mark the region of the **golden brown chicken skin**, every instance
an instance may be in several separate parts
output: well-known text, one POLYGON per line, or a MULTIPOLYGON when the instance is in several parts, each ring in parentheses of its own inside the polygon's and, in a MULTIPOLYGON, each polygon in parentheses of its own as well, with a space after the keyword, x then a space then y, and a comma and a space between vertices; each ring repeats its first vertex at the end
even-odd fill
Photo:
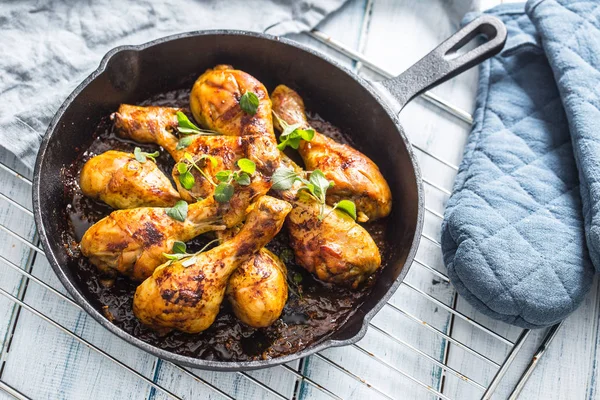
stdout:
POLYGON ((237 170, 236 162, 242 158, 250 159, 256 166, 256 172, 251 178, 251 184, 246 186, 237 185, 233 197, 226 203, 219 204, 219 212, 223 217, 224 223, 230 227, 242 222, 247 208, 255 199, 267 193, 270 187, 270 177, 279 164, 279 152, 273 138, 263 135, 227 136, 213 135, 195 135, 191 143, 185 148, 177 149, 178 139, 172 132, 177 125, 177 113, 179 109, 164 107, 150 107, 132 106, 123 104, 113 116, 117 133, 122 137, 145 143, 155 143, 166 149, 177 162, 186 162, 185 153, 189 153, 203 173, 193 167, 189 171, 194 177, 194 185, 189 189, 184 188, 180 181, 177 166, 173 169, 172 175, 181 198, 189 202, 209 197, 214 195, 217 171, 237 170), (211 156, 216 163, 215 165, 202 156, 211 156))
POLYGON ((173 187, 170 181, 152 160, 141 163, 135 159, 134 154, 111 150, 91 158, 85 163, 80 173, 80 187, 84 195, 101 200, 113 208, 118 209, 136 208, 141 206, 156 207, 164 207, 171 206, 180 198, 179 194, 173 187))
POLYGON ((237 318, 247 325, 256 328, 268 327, 280 317, 288 298, 287 271, 284 263, 275 255, 264 247, 256 254, 238 268, 230 277, 226 292, 229 301, 237 318))
POLYGON ((159 145, 165 149, 173 158, 177 159, 183 156, 183 152, 176 150, 178 140, 176 136, 172 134, 176 129, 178 125, 177 114, 181 109, 177 108, 153 106, 137 106, 125 104, 121 104, 117 112, 113 113, 111 117, 118 135, 123 138, 132 140, 142 143, 154 143, 159 145))
POLYGON ((200 76, 194 84, 190 96, 190 106, 193 116, 199 123, 208 128, 229 136, 260 135, 266 136, 275 141, 272 119, 271 104, 266 88, 262 83, 248 73, 234 69, 229 65, 217 65, 213 69, 209 69, 200 76), (249 91, 257 95, 259 102, 257 113, 251 116, 240 108, 240 97, 249 91))
MULTIPOLYGON (((298 150, 305 164, 307 170, 320 169, 325 175, 327 179, 334 182, 335 186, 327 191, 327 203, 331 205, 345 199, 354 201, 358 212, 364 213, 369 219, 373 220, 387 216, 391 211, 392 204, 391 191, 386 181, 376 164, 366 156, 350 146, 338 142, 315 131, 314 138, 309 142, 302 140, 298 150)), ((299 123, 303 129, 309 127, 302 98, 295 91, 284 85, 278 85, 271 95, 273 109, 281 119, 290 125, 299 123)))
MULTIPOLYGON (((197 198, 204 198, 213 194, 215 188, 214 184, 217 172, 225 170, 238 170, 236 163, 242 158, 246 158, 254 162, 256 166, 256 171, 252 178, 251 186, 241 187, 239 193, 250 192, 250 199, 254 196, 258 197, 270 189, 269 179, 279 163, 279 151, 271 140, 258 136, 245 136, 241 137, 223 136, 197 136, 185 150, 193 155, 194 159, 198 160, 203 172, 209 177, 210 181, 199 171, 194 167, 190 171, 194 177, 194 186, 187 190, 180 184, 179 175, 176 165, 173 171, 173 176, 179 192, 184 199, 191 201, 197 198), (202 156, 210 156, 214 158, 214 165, 207 159, 202 156)), ((187 162, 184 158, 176 161, 187 162)), ((247 201, 244 208, 251 204, 247 201)))
MULTIPOLYGON (((368 232, 351 218, 343 212, 336 210, 332 212, 330 205, 325 207, 323 220, 319 218, 320 212, 320 204, 313 198, 298 190, 302 183, 296 182, 290 189, 278 191, 272 190, 272 194, 291 203, 293 208, 286 221, 286 226, 290 239, 290 245, 294 252, 297 263, 323 281, 355 288, 377 270, 381 264, 381 257, 378 247, 368 232)), ((293 169, 296 173, 301 175, 305 172, 287 156, 282 155, 281 162, 284 167, 293 169)))
POLYGON ((343 285, 347 285, 355 288, 378 269, 381 264, 381 257, 377 246, 367 231, 342 211, 326 206, 323 219, 319 220, 320 204, 303 192, 299 192, 297 198, 293 203, 293 209, 287 218, 286 225, 290 239, 290 245, 294 251, 296 260, 303 267, 323 281, 343 285))
POLYGON ((189 333, 197 333, 206 329, 214 322, 224 297, 229 278, 233 272, 259 251, 279 232, 287 215, 291 209, 290 203, 267 196, 263 196, 254 204, 242 229, 234 238, 210 250, 180 261, 164 263, 157 270, 137 288, 134 298, 133 309, 136 316, 141 322, 153 328, 164 332, 173 329, 189 333))
POLYGON ((174 241, 188 241, 201 234, 209 231, 226 229, 220 218, 215 200, 211 198, 189 205, 187 217, 183 223, 167 215, 165 208, 144 207, 126 210, 117 210, 96 223, 87 230, 82 239, 80 245, 82 252, 101 272, 112 276, 119 274, 128 276, 135 280, 142 280, 150 276, 155 269, 167 260, 162 253, 171 253, 174 241))

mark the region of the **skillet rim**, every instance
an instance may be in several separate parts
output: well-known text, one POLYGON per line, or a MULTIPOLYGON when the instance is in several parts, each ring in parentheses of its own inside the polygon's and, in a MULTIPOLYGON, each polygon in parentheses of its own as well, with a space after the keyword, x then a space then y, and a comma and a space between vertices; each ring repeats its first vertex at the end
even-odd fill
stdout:
MULTIPOLYGON (((381 309, 396 291, 409 271, 420 243, 424 220, 424 196, 421 172, 412 147, 392 107, 370 83, 329 57, 293 40, 264 33, 225 29, 186 32, 167 36, 137 45, 125 45, 116 47, 106 53, 95 70, 75 88, 62 104, 53 117, 44 135, 36 158, 32 191, 34 218, 45 255, 55 273, 63 285, 79 305, 103 327, 125 341, 161 359, 201 369, 220 371, 235 371, 259 369, 287 363, 313 354, 328 348, 354 344, 365 336, 370 321, 381 309), (363 317, 360 330, 352 337, 344 340, 324 339, 295 353, 265 360, 249 361, 223 361, 207 360, 182 355, 156 347, 130 334, 113 324, 99 311, 93 307, 77 287, 75 283, 68 278, 66 272, 67 267, 61 266, 52 250, 43 222, 40 191, 40 174, 48 146, 54 135, 60 120, 75 98, 93 81, 104 72, 112 57, 121 51, 134 51, 139 52, 158 44, 196 36, 243 36, 282 43, 320 58, 327 62, 348 76, 365 89, 383 108, 396 127, 398 133, 408 153, 414 171, 417 193, 417 219, 412 243, 399 275, 387 291, 363 317)), ((386 99, 393 98, 390 93, 386 93, 386 99)))

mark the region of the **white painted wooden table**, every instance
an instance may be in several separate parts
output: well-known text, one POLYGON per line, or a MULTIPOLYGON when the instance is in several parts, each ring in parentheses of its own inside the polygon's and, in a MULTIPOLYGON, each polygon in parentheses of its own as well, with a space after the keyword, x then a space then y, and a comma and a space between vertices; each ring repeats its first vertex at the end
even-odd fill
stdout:
MULTIPOLYGON (((403 285, 390 302, 374 319, 366 337, 356 346, 332 349, 287 366, 246 373, 223 373, 186 370, 147 354, 113 336, 65 298, 66 294, 39 249, 31 214, 30 183, 0 167, 0 222, 5 228, 0 231, 0 288, 98 348, 93 349, 34 313, 27 306, 17 307, 13 299, 0 295, 0 389, 0 399, 11 397, 6 390, 15 389, 30 398, 91 399, 168 398, 163 388, 182 398, 234 398, 247 399, 276 398, 330 398, 405 399, 436 398, 426 386, 452 399, 479 399, 509 352, 511 342, 515 342, 522 330, 484 317, 455 295, 453 287, 421 264, 445 272, 439 247, 433 242, 439 239, 441 214, 456 172, 424 152, 417 150, 424 177, 445 191, 426 185, 426 204, 431 211, 426 214, 425 235, 433 240, 423 239, 416 262, 403 285), (477 322, 472 323, 452 314, 453 308, 477 322), (133 370, 129 371, 107 357, 113 357, 133 370), (458 378, 452 371, 467 375, 470 381, 458 378), (445 362, 448 367, 445 371, 438 365, 445 362), (28 278, 21 270, 36 278, 28 278), (480 325, 496 333, 486 332, 480 325)), ((454 6, 443 0, 353 0, 319 26, 320 30, 364 55, 379 66, 393 73, 400 73, 456 30, 466 7, 454 6)), ((599 348, 598 285, 596 281, 584 304, 567 320, 522 392, 521 399, 598 399, 596 356, 599 348)), ((421 99, 417 99, 402 112, 401 119, 414 146, 458 166, 469 130, 469 125, 421 99)), ((471 70, 432 91, 468 112, 473 111, 477 76, 477 70, 471 70)), ((495 398, 507 398, 545 332, 533 331, 495 392, 495 398)), ((364 76, 382 78, 362 66, 306 35, 294 35, 294 39, 319 49, 364 76)), ((0 154, 0 162, 31 179, 10 155, 0 154)), ((493 6, 499 0, 486 0, 481 7, 493 6)))

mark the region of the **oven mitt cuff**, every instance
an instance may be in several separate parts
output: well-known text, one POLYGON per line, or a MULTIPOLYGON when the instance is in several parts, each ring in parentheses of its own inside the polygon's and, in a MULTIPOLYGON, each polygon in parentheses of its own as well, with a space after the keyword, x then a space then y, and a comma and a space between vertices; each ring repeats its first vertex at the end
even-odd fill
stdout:
POLYGON ((481 64, 479 87, 473 128, 468 140, 452 194, 448 202, 442 227, 442 249, 449 276, 457 291, 477 309, 491 317, 516 325, 529 328, 545 327, 563 319, 580 304, 591 285, 593 272, 585 244, 579 184, 567 120, 552 72, 535 31, 522 4, 494 8, 490 13, 502 19, 508 30, 508 42, 502 53, 481 64))
POLYGON ((559 90, 568 120, 575 157, 579 172, 580 186, 587 244, 591 258, 596 270, 600 270, 600 90, 600 4, 597 0, 591 1, 536 0, 528 2, 526 9, 529 16, 539 33, 559 90))

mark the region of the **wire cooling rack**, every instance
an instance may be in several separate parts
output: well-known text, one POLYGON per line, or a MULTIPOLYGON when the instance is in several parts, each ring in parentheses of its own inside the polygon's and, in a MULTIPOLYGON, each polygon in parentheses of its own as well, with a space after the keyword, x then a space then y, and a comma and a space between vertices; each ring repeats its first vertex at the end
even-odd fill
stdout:
MULTIPOLYGON (((435 388, 426 380, 389 361, 384 355, 372 352, 360 342, 351 346, 357 351, 374 361, 384 374, 397 374, 423 391, 423 395, 433 398, 450 400, 445 385, 448 377, 458 378, 460 383, 472 387, 475 398, 489 399, 501 381, 524 344, 531 331, 523 329, 513 341, 478 322, 457 309, 457 296, 455 292, 450 305, 411 283, 405 281, 402 286, 420 297, 425 302, 450 314, 449 329, 442 330, 431 324, 417 311, 406 309, 390 301, 387 305, 388 310, 403 316, 409 324, 413 324, 428 332, 445 344, 443 354, 434 356, 426 349, 427 345, 411 343, 378 324, 371 322, 370 329, 384 336, 394 347, 393 351, 402 352, 439 370, 441 379, 435 388), (457 338, 453 334, 453 327, 456 320, 460 320, 472 329, 491 338, 497 346, 506 346, 505 357, 499 363, 472 346, 468 337, 457 338), (484 383, 474 379, 448 362, 450 349, 459 349, 492 368, 493 376, 484 383)), ((135 379, 141 380, 166 396, 177 399, 183 398, 183 394, 177 394, 125 363, 114 357, 106 351, 60 323, 56 319, 24 301, 26 288, 30 285, 37 285, 72 306, 74 310, 81 310, 80 306, 68 297, 31 273, 31 268, 36 256, 45 257, 36 236, 31 240, 0 224, 0 229, 15 243, 27 246, 30 252, 28 260, 21 266, 0 255, 0 263, 21 275, 21 281, 17 293, 11 293, 0 286, 0 297, 6 298, 15 306, 10 323, 7 338, 0 354, 0 390, 18 399, 28 399, 27 394, 20 392, 3 380, 9 349, 13 339, 19 314, 23 312, 31 313, 45 323, 49 324, 83 345, 118 365, 135 379)), ((289 400, 302 398, 301 389, 304 384, 310 386, 313 394, 325 398, 342 399, 341 395, 335 392, 331 385, 320 383, 303 368, 301 362, 299 366, 282 365, 272 368, 281 368, 295 379, 295 389, 288 394, 283 394, 246 372, 237 372, 241 378, 256 386, 272 397, 289 400)), ((404 396, 390 394, 327 354, 316 354, 308 358, 315 359, 351 379, 356 385, 378 397, 392 400, 404 396)), ((390 73, 378 67, 363 56, 316 30, 308 34, 383 77, 391 77, 390 73)), ((559 325, 550 329, 529 366, 517 383, 511 397, 516 397, 558 329, 559 325)), ((426 93, 421 97, 466 123, 472 123, 471 115, 431 93, 426 93)), ((235 398, 188 368, 173 364, 174 368, 225 399, 235 398)), ((432 274, 438 281, 449 283, 447 275, 439 269, 416 257, 414 268, 421 268, 432 274)), ((31 179, 20 174, 5 164, 0 163, 0 170, 11 175, 31 193, 31 179)), ((0 193, 0 200, 10 207, 17 209, 32 219, 32 211, 6 194, 0 193)), ((415 145, 417 150, 455 171, 457 166, 415 145)), ((427 171, 423 171, 425 184, 447 195, 449 191, 427 179, 427 171)), ((441 211, 427 206, 425 211, 440 222, 442 218, 441 211)), ((423 238, 439 251, 440 243, 431 236, 424 234, 423 238)))

